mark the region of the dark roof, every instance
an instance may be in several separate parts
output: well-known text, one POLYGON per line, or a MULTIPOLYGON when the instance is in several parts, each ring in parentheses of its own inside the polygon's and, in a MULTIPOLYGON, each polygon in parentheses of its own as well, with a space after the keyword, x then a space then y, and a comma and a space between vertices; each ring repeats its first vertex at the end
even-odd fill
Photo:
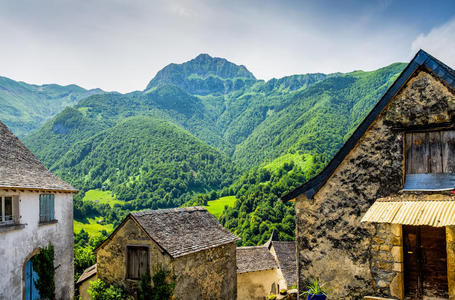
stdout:
POLYGON ((199 207, 193 207, 166 209, 135 212, 130 214, 149 236, 153 240, 165 251, 172 257, 176 258, 181 256, 219 246, 237 241, 239 238, 220 225, 214 216, 209 213, 203 206, 199 207))
POLYGON ((236 251, 237 269, 237 273, 243 273, 250 272, 267 270, 277 268, 276 262, 274 258, 267 247, 263 246, 251 246, 249 247, 238 247, 236 251))
POLYGON ((271 245, 274 249, 276 254, 279 266, 282 272, 288 286, 290 286, 297 283, 297 266, 296 249, 296 245, 295 241, 272 241, 271 245))
POLYGON ((32 153, 1 121, 0 124, 0 188, 17 188, 35 190, 62 191, 71 192, 78 192, 75 188, 68 184, 51 173, 46 168, 32 153))
POLYGON ((299 187, 281 197, 281 200, 288 201, 295 198, 299 195, 304 193, 308 199, 312 198, 317 191, 322 187, 338 166, 342 162, 349 152, 353 149, 357 142, 365 133, 369 127, 398 92, 419 68, 424 68, 432 72, 446 82, 450 87, 455 88, 455 71, 424 51, 420 50, 408 65, 371 111, 329 163, 319 174, 299 187))
POLYGON ((95 275, 96 275, 97 271, 97 264, 95 264, 84 270, 84 271, 77 281, 76 285, 77 284, 79 284, 85 281, 95 275))

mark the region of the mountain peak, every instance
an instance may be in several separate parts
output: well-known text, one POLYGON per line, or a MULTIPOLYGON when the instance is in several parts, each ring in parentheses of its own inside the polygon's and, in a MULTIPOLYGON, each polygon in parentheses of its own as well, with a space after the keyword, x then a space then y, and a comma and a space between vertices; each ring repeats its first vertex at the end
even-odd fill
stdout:
POLYGON ((206 53, 202 53, 200 54, 192 60, 200 61, 209 60, 209 59, 213 59, 213 57, 206 53))
POLYGON ((223 58, 213 57, 203 52, 193 59, 181 64, 169 64, 157 73, 157 75, 151 80, 146 89, 147 90, 163 85, 170 84, 175 85, 192 94, 206 95, 212 93, 225 93, 245 87, 254 83, 256 79, 252 73, 243 65, 237 65, 223 58))

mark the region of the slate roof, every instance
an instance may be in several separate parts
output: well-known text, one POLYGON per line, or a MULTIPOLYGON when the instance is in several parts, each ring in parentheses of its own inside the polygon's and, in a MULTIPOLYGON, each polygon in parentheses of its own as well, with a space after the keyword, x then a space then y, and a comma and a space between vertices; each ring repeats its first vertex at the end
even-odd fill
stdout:
POLYGON ((76 284, 79 284, 85 281, 95 275, 96 275, 97 271, 97 264, 95 264, 84 270, 84 271, 78 280, 76 284))
POLYGON ((422 68, 430 71, 438 76, 454 89, 455 87, 455 71, 424 51, 420 49, 416 55, 376 105, 341 148, 325 168, 316 176, 299 187, 281 197, 281 201, 289 201, 304 193, 308 199, 311 199, 330 177, 339 165, 354 147, 359 139, 363 136, 369 127, 387 105, 406 83, 417 70, 422 68))
POLYGON ((78 192, 75 188, 65 182, 52 174, 12 132, 8 129, 6 125, 0 122, 0 188, 16 188, 53 191, 78 192))
POLYGON ((165 251, 174 258, 216 247, 237 241, 239 238, 220 225, 214 216, 209 213, 203 206, 198 207, 191 207, 167 209, 145 211, 135 212, 130 214, 149 236, 153 240, 165 251))
POLYGON ((237 273, 242 273, 260 271, 272 269, 277 268, 276 262, 273 256, 270 252, 268 248, 264 246, 251 246, 247 247, 238 247, 236 252, 237 268, 237 273))
POLYGON ((273 247, 277 256, 278 264, 289 287, 292 285, 297 283, 297 266, 296 249, 296 245, 295 241, 272 241, 271 244, 273 247))

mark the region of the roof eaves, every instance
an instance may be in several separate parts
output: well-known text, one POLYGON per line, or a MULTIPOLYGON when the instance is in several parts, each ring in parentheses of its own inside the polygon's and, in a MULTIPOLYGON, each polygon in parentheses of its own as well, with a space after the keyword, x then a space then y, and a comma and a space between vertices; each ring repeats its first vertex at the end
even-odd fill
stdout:
POLYGON ((354 147, 358 141, 365 133, 373 122, 379 115, 391 100, 401 89, 419 67, 423 65, 434 72, 448 83, 455 88, 455 72, 438 60, 420 49, 418 52, 396 80, 362 122, 329 163, 318 175, 307 182, 281 197, 281 201, 288 201, 294 199, 299 195, 304 194, 310 200, 325 183, 348 154, 354 147))

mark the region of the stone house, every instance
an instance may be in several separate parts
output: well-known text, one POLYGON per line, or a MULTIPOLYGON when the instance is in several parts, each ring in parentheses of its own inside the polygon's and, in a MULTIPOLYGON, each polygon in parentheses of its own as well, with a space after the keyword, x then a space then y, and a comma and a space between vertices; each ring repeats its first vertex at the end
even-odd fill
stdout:
POLYGON ((55 258, 54 262, 56 299, 72 299, 74 290, 73 251, 73 194, 77 192, 74 188, 49 172, 43 165, 4 124, 0 122, 0 267, 0 299, 35 299, 40 296, 33 281, 39 278, 33 267, 31 258, 40 252, 40 249, 53 244, 55 258))
POLYGON ((296 245, 295 241, 279 241, 274 238, 274 234, 273 234, 268 242, 263 245, 268 248, 268 249, 274 258, 277 264, 277 271, 279 280, 277 284, 278 284, 278 290, 283 289, 291 289, 297 285, 297 270, 296 249, 296 245))
POLYGON ((299 289, 304 290, 303 282, 310 276, 317 276, 326 281, 331 291, 331 299, 358 299, 370 295, 399 299, 455 299, 455 197, 452 192, 455 188, 455 72, 437 59, 420 50, 402 73, 331 161, 319 175, 281 198, 285 201, 296 200, 296 230, 299 289))
POLYGON ((290 289, 297 281, 296 250, 295 242, 274 241, 272 233, 270 240, 262 246, 237 247, 237 291, 238 299, 256 299, 260 300, 267 299, 270 294, 278 294, 281 289, 290 289))
POLYGON ((278 293, 278 288, 277 283, 279 279, 277 271, 278 267, 274 258, 266 246, 260 246, 237 247, 237 291, 238 299, 243 300, 247 299, 256 300, 261 300, 268 299, 268 295, 278 293))
MULTIPOLYGON (((169 271, 176 276, 176 286, 173 295, 178 299, 237 299, 236 260, 236 241, 240 239, 234 235, 220 225, 216 219, 203 207, 189 207, 146 211, 130 213, 107 239, 98 247, 94 250, 97 256, 97 265, 96 276, 107 283, 122 285, 128 289, 133 290, 142 276, 149 270, 152 276, 158 267, 169 271)), ((85 295, 85 291, 80 289, 81 295, 85 295)))

